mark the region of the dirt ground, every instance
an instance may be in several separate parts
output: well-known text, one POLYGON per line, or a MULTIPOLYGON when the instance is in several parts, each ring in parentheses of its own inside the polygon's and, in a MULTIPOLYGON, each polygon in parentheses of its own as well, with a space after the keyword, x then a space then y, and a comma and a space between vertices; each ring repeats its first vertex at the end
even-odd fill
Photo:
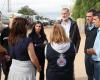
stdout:
MULTIPOLYGON (((84 46, 85 36, 82 32, 81 35, 81 42, 80 46, 79 51, 76 56, 75 61, 74 65, 75 64, 74 68, 75 67, 74 71, 75 69, 75 77, 76 79, 74 80, 87 80, 86 74, 85 71, 84 58, 84 46)), ((47 36, 48 40, 49 39, 50 31, 52 29, 48 28, 45 28, 45 32, 47 36)), ((37 78, 36 76, 37 80, 38 80, 39 73, 37 73, 37 78)), ((5 75, 2 75, 2 79, 0 80, 3 80, 4 76, 5 75)))

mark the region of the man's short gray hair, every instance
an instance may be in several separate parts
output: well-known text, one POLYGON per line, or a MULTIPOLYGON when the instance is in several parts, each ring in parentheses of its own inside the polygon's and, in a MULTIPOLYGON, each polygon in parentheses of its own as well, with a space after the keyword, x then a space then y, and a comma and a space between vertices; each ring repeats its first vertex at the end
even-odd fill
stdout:
POLYGON ((62 10, 67 10, 65 11, 69 12, 69 9, 67 8, 62 8, 62 10))

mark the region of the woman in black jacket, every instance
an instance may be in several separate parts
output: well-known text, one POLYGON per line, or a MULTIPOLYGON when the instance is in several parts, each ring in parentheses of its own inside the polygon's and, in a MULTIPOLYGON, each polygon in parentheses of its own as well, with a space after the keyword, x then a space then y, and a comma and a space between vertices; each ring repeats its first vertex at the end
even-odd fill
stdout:
POLYGON ((74 64, 75 54, 76 56, 75 51, 75 47, 74 45, 68 37, 68 35, 67 37, 63 28, 60 24, 54 24, 52 27, 52 31, 50 35, 50 43, 46 45, 45 49, 45 53, 47 61, 46 76, 46 80, 74 80, 74 64))
POLYGON ((29 34, 29 37, 31 37, 35 47, 35 51, 39 61, 41 67, 40 76, 39 80, 44 80, 44 66, 45 60, 44 49, 46 42, 47 44, 47 39, 44 31, 43 24, 41 22, 37 21, 33 26, 32 32, 29 34))

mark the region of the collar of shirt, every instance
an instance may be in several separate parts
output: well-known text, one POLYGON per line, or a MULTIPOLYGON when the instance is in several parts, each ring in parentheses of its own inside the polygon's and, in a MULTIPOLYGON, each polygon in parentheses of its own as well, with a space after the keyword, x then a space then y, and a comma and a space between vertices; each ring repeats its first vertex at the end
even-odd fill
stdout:
POLYGON ((98 28, 97 30, 97 34, 100 30, 100 28, 98 28))
POLYGON ((88 29, 91 30, 94 28, 94 24, 90 24, 92 25, 89 25, 88 29))
POLYGON ((62 21, 61 24, 64 25, 70 24, 71 21, 69 20, 65 21, 62 21))
POLYGON ((98 28, 98 31, 100 31, 100 28, 98 28))

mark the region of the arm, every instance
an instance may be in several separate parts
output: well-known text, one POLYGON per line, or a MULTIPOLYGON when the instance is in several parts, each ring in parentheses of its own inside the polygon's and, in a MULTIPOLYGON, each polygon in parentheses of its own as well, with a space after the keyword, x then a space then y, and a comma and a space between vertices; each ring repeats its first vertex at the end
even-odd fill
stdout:
POLYGON ((30 59, 31 60, 34 65, 35 63, 35 65, 37 69, 39 73, 40 71, 40 66, 37 58, 35 54, 33 43, 29 43, 28 48, 28 52, 30 59))

